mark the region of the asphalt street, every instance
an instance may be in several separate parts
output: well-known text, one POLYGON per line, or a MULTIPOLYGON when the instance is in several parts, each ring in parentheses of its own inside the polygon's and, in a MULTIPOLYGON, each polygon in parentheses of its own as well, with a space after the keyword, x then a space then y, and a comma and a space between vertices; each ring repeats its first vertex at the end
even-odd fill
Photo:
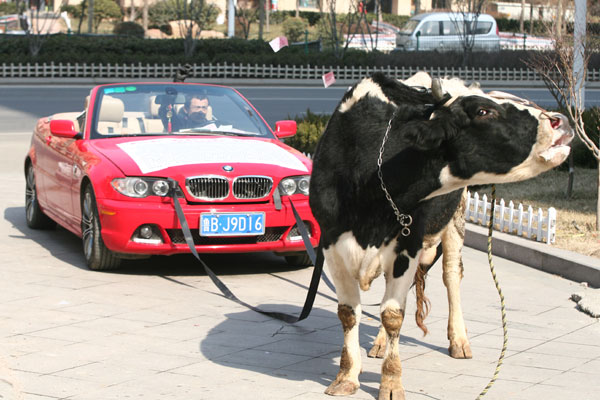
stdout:
MULTIPOLYGON (((31 132, 38 118, 59 112, 76 111, 82 110, 85 99, 93 85, 2 85, 0 89, 0 132, 31 132)), ((279 87, 235 86, 239 91, 251 101, 271 126, 274 127, 276 121, 291 118, 306 113, 307 109, 319 114, 331 114, 348 87, 334 86, 328 88, 318 87, 279 87)), ((504 88, 500 86, 484 87, 485 90, 502 90, 530 100, 545 108, 551 108, 555 106, 555 102, 549 92, 545 89, 526 89, 504 88)), ((587 107, 600 105, 600 90, 592 89, 586 91, 586 103, 587 107)))

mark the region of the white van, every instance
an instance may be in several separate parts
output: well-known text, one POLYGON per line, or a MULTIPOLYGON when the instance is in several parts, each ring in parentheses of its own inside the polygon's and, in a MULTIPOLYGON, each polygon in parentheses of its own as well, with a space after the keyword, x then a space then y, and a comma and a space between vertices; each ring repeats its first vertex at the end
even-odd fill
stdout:
POLYGON ((473 51, 497 51, 501 48, 497 24, 494 18, 486 13, 477 15, 469 13, 436 12, 416 15, 408 20, 398 33, 396 39, 396 50, 416 51, 433 50, 443 51, 456 50, 462 50, 464 39, 474 40, 473 51))

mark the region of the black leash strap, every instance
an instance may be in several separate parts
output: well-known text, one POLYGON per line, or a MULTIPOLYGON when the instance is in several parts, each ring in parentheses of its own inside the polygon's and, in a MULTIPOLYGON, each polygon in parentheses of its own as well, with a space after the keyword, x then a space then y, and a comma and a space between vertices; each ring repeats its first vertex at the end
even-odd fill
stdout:
POLYGON ((291 201, 292 208, 297 221, 298 229, 304 230, 303 237, 306 243, 308 239, 307 251, 309 248, 312 252, 311 260, 314 262, 314 267, 310 285, 306 300, 302 310, 299 316, 289 314, 280 312, 265 311, 251 305, 237 298, 198 255, 189 226, 186 219, 178 199, 183 198, 183 194, 176 180, 168 179, 171 183, 171 194, 178 219, 181 225, 185 240, 193 255, 202 265, 206 273, 221 292, 226 298, 252 310, 259 313, 282 321, 288 323, 296 323, 308 317, 312 308, 321 276, 324 261, 321 249, 319 248, 316 254, 306 234, 306 229, 296 210, 291 201))

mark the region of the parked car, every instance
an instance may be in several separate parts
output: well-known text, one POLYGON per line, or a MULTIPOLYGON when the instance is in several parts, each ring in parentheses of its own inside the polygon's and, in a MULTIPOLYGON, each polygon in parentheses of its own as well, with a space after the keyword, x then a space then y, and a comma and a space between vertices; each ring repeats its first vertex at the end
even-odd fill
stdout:
POLYGON ((320 230, 311 213, 308 202, 308 191, 311 167, 309 159, 279 140, 296 134, 296 121, 278 121, 274 133, 254 107, 235 89, 222 86, 185 83, 128 83, 96 86, 92 89, 82 112, 60 113, 38 120, 24 164, 26 180, 26 222, 30 228, 43 228, 59 224, 82 238, 84 256, 90 270, 117 269, 122 258, 190 252, 174 208, 172 182, 176 181, 183 199, 180 203, 190 227, 197 251, 215 253, 272 251, 284 256, 292 265, 307 265, 309 260, 290 205, 291 201, 309 230, 312 246, 318 245, 320 230), (196 107, 205 115, 188 113, 196 107))
POLYGON ((474 41, 473 50, 480 51, 498 51, 500 47, 499 31, 495 19, 487 14, 482 14, 443 12, 420 14, 409 19, 396 35, 396 50, 411 51, 429 51, 436 50, 441 51, 462 50, 466 37, 474 41))

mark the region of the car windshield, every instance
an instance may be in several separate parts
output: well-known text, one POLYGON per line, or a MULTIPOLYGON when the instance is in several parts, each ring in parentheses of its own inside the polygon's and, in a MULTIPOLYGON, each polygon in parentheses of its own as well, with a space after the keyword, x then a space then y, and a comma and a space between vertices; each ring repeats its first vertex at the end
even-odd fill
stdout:
POLYGON ((420 20, 416 19, 409 19, 405 24, 400 30, 399 32, 400 34, 409 35, 412 33, 420 22, 420 20))
POLYGON ((174 84, 140 84, 103 86, 98 91, 93 116, 91 139, 99 139, 120 136, 189 135, 223 135, 248 136, 274 138, 270 130, 250 104, 231 88, 206 85, 172 83, 174 84))

